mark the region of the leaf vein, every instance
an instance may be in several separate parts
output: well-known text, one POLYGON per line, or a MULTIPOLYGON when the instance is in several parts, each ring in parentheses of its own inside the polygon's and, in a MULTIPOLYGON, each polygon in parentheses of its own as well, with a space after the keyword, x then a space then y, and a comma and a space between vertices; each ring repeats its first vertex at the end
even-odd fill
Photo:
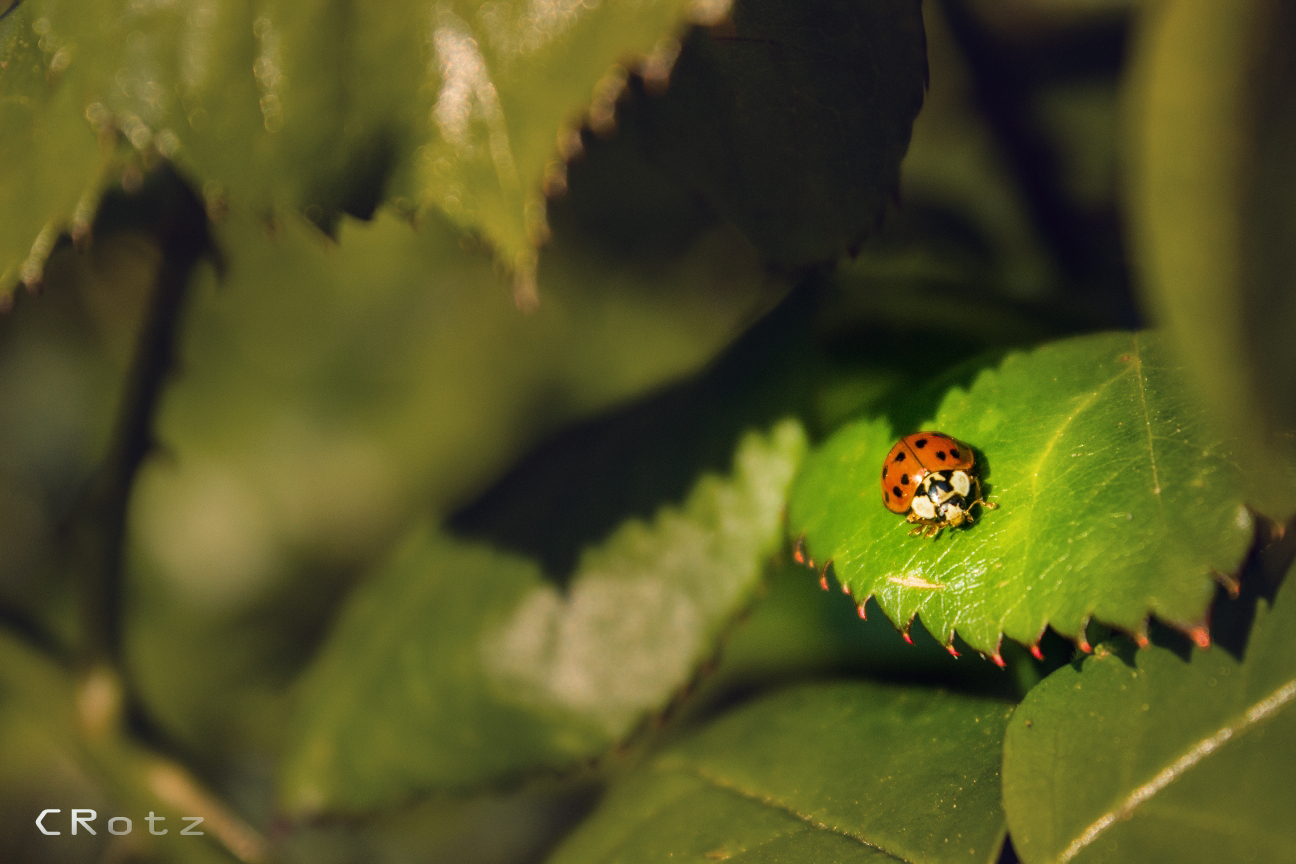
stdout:
POLYGON ((721 777, 715 775, 698 765, 686 765, 686 769, 699 778, 717 788, 782 811, 818 829, 851 839, 867 847, 875 849, 905 864, 916 864, 874 843, 871 843, 860 837, 817 820, 809 814, 803 812, 782 801, 744 788, 721 777))

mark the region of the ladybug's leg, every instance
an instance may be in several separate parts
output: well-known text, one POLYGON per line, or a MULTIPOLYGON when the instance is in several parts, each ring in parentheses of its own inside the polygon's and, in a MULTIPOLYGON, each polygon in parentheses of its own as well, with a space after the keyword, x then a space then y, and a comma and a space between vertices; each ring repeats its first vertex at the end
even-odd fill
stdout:
POLYGON ((998 509, 999 505, 998 503, 988 501, 982 497, 982 492, 979 479, 974 480, 976 487, 976 493, 975 497, 969 505, 969 511, 973 503, 979 503, 986 509, 991 510, 998 509))
POLYGON ((915 527, 909 532, 909 536, 917 536, 921 534, 925 534, 928 526, 920 524, 915 527))

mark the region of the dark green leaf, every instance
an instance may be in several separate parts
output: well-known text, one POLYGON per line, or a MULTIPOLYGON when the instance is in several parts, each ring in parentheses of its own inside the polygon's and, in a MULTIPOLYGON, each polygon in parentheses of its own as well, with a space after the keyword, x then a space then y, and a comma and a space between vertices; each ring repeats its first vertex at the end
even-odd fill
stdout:
POLYGON ((785 691, 727 715, 695 737, 668 750, 612 790, 598 812, 557 851, 550 864, 715 859, 747 861, 905 861, 912 862, 995 861, 1004 833, 998 775, 1002 736, 1012 710, 1007 704, 932 691, 867 684, 835 684, 785 691))
POLYGON ((919 613, 928 630, 948 645, 956 632, 979 652, 997 655, 1002 633, 1026 644, 1037 642, 1047 625, 1078 639, 1090 617, 1134 633, 1144 633, 1149 612, 1183 628, 1201 627, 1215 587, 1211 574, 1236 572, 1253 534, 1252 518, 1240 500, 1242 478, 1227 449, 1211 432, 1182 375, 1155 333, 1116 333, 1066 340, 1007 357, 998 368, 982 371, 968 390, 952 389, 925 428, 943 431, 975 447, 986 493, 1001 509, 981 512, 977 523, 930 539, 909 536, 910 524, 884 507, 878 474, 897 433, 885 420, 863 421, 843 429, 809 460, 794 489, 788 517, 793 537, 802 536, 820 565, 828 560, 860 604, 874 596, 891 619, 903 627, 919 613))
POLYGON ((791 267, 835 259, 876 230, 885 208, 898 189, 900 162, 908 146, 912 124, 922 104, 926 80, 926 52, 920 3, 913 0, 856 3, 827 0, 794 3, 742 0, 735 4, 732 23, 709 31, 695 30, 684 43, 666 95, 634 105, 645 114, 651 153, 687 178, 773 262, 791 267))
POLYGON ((596 754, 627 735, 650 712, 662 708, 713 648, 721 628, 750 596, 776 541, 786 490, 805 445, 800 426, 787 421, 765 436, 748 436, 738 450, 732 479, 702 478, 682 508, 664 508, 651 524, 629 521, 598 547, 587 549, 565 595, 546 583, 534 561, 466 545, 419 530, 354 598, 302 685, 299 712, 285 772, 284 794, 292 809, 363 808, 428 788, 469 786, 540 767, 565 765, 596 754))
POLYGON ((1131 129, 1129 203, 1149 298, 1219 421, 1247 445, 1238 454, 1249 474, 1248 502, 1283 521, 1296 510, 1296 290, 1296 158, 1296 7, 1283 0, 1174 0, 1150 11, 1137 56, 1131 129))
POLYGON ((1004 799, 1015 848, 1026 863, 1077 861, 1275 862, 1296 860, 1296 832, 1289 814, 1296 786, 1296 586, 1289 578, 1273 603, 1258 601, 1254 622, 1241 662, 1220 647, 1183 654, 1153 645, 1129 657, 1105 652, 1056 672, 1029 693, 1010 722, 1004 749, 1004 799))

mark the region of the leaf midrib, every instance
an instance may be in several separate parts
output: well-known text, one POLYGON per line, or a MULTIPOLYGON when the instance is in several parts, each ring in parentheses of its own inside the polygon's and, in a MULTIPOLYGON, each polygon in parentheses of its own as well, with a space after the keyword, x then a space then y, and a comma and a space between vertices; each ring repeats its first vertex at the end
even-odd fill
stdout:
POLYGON ((1120 805, 1105 812, 1087 828, 1055 859, 1060 864, 1068 863, 1113 825, 1129 817, 1140 806, 1150 800, 1184 774, 1224 747, 1227 743, 1244 735, 1252 729, 1274 716, 1296 699, 1296 678, 1292 678, 1265 697, 1249 707, 1238 720, 1219 729, 1213 734, 1194 743, 1186 752, 1148 781, 1135 789, 1121 801, 1120 805))

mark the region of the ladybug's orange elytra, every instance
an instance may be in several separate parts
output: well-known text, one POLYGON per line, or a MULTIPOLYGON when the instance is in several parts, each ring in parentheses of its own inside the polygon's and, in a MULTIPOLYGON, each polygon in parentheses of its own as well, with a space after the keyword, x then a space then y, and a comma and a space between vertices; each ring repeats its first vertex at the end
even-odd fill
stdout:
POLYGON ((978 503, 991 510, 998 506, 982 499, 979 480, 976 474, 974 455, 967 445, 943 433, 928 431, 906 435, 893 446, 885 459, 880 478, 884 505, 893 512, 906 515, 907 521, 918 524, 911 534, 937 535, 946 526, 956 526, 974 521, 970 510, 978 503))

